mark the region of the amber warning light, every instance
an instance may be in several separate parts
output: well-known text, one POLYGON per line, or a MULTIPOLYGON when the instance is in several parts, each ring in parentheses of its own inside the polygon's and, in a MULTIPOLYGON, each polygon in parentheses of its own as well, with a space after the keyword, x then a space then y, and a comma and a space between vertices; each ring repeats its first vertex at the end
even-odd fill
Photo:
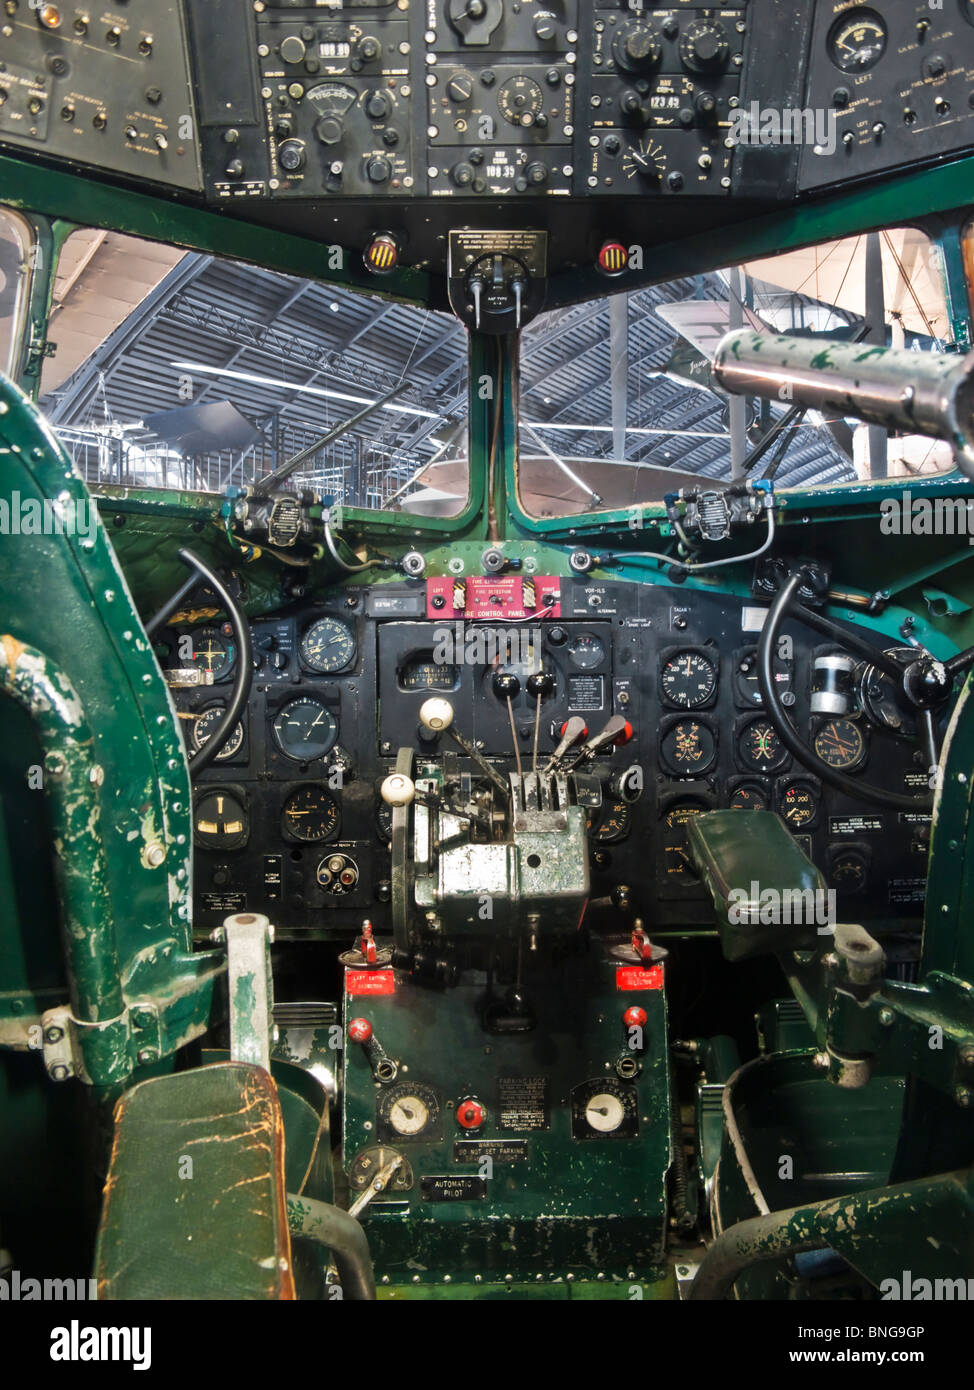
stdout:
POLYGON ((604 274, 612 276, 621 274, 628 268, 629 258, 627 248, 617 241, 607 241, 601 248, 598 255, 598 267, 604 274))
POLYGON ((385 233, 374 236, 366 248, 364 254, 364 260, 368 269, 377 274, 384 274, 393 270, 398 264, 400 252, 399 241, 391 234, 385 233))

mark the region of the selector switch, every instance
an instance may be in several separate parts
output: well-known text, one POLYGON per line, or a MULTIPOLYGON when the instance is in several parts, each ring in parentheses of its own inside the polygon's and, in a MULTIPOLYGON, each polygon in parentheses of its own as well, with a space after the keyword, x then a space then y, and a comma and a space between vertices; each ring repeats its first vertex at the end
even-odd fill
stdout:
POLYGON ((286 63, 293 65, 302 63, 305 59, 307 50, 304 41, 296 35, 289 35, 280 43, 280 58, 286 63))

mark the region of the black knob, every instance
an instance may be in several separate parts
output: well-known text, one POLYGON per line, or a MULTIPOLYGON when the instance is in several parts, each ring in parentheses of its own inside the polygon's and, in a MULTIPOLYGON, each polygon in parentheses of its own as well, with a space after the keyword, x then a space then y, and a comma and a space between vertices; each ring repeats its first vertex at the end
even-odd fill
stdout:
POLYGON ((279 147, 278 158, 281 168, 290 173, 300 170, 305 165, 305 148, 303 142, 296 140, 287 140, 279 147))
POLYGON ((645 123, 649 118, 648 114, 638 93, 631 89, 627 89, 620 99, 620 109, 625 117, 634 123, 645 123))
POLYGON ((549 177, 549 169, 545 164, 539 161, 536 161, 529 164, 525 171, 527 182, 531 185, 540 186, 546 183, 549 177))
POLYGON ((227 175, 233 178, 240 178, 244 173, 244 164, 242 160, 238 159, 232 159, 226 167, 226 171, 227 175))
POLYGON ((537 38, 541 40, 549 40, 555 37, 557 31, 553 17, 549 15, 539 15, 534 22, 534 33, 537 38))
POLYGON ((343 121, 335 116, 323 116, 316 122, 315 133, 318 140, 322 143, 328 145, 336 144, 342 140, 344 133, 343 121))
POLYGON ((289 64, 300 64, 306 56, 306 46, 302 39, 296 35, 289 35, 281 42, 280 49, 281 60, 289 64))
POLYGON ((475 172, 473 165, 466 161, 462 161, 453 166, 450 172, 451 181, 458 187, 466 187, 473 183, 475 172))
POLYGON ((613 45, 613 52, 617 65, 625 71, 636 72, 646 71, 657 63, 661 56, 661 48, 657 31, 641 23, 628 23, 617 35, 613 45))
POLYGON ((388 160, 382 156, 373 156, 367 161, 365 172, 368 179, 371 183, 380 184, 387 182, 391 175, 391 166, 388 160))
POLYGON ((728 38, 722 25, 716 20, 699 21, 686 30, 680 45, 680 54, 686 66, 694 71, 716 71, 722 69, 728 61, 730 49, 728 38))
POLYGON ((526 683, 529 694, 536 698, 549 694, 554 689, 555 683, 554 676, 549 672, 543 671, 529 675, 526 683))
POLYGON ((717 97, 710 91, 700 91, 694 98, 694 108, 699 119, 709 122, 716 118, 718 107, 717 97))
POLYGON ((513 698, 520 692, 520 682, 517 676, 509 673, 496 672, 492 679, 492 686, 494 694, 501 699, 513 698))
POLYGON ((291 135, 293 130, 291 120, 287 117, 278 117, 274 123, 274 132, 277 137, 283 139, 291 135))
POLYGON ((381 91, 375 90, 368 94, 365 101, 365 111, 371 120, 382 120, 388 115, 391 108, 391 103, 387 94, 381 91))
POLYGON ((473 91, 473 79, 468 73, 454 73, 447 82, 447 93, 451 101, 455 103, 462 103, 467 101, 471 98, 473 91))
POLYGON ((567 640, 568 633, 562 626, 553 626, 548 631, 548 641, 550 645, 555 646, 563 645, 567 640))
POLYGON ((358 51, 361 58, 365 61, 373 61, 379 57, 381 53, 381 45, 378 39, 372 36, 365 36, 361 40, 358 46, 358 51))

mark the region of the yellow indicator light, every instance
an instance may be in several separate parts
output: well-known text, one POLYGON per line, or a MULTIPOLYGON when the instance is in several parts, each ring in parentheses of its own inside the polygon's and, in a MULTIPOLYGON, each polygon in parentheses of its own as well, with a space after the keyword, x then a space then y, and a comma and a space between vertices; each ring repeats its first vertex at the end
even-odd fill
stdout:
POLYGON ((57 29, 61 26, 62 18, 60 7, 52 4, 45 4, 40 7, 38 11, 39 22, 45 27, 49 29, 57 29))

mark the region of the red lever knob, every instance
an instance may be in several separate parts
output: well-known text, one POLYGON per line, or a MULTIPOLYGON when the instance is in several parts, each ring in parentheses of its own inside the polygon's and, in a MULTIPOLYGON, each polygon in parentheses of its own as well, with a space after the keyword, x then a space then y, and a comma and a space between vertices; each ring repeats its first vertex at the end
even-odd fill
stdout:
POLYGON ((362 1018, 355 1018, 349 1022, 348 1029, 349 1038, 353 1041, 364 1044, 371 1040, 373 1033, 372 1025, 368 1019, 362 1018))
POLYGON ((623 1015, 623 1021, 627 1027, 641 1027, 645 1025, 647 1021, 647 1012, 642 1008, 638 1006, 632 1006, 625 1011, 623 1015))
POLYGON ((477 1129, 482 1126, 486 1118, 484 1108, 478 1101, 471 1099, 466 1099, 461 1101, 457 1108, 456 1115, 458 1123, 465 1129, 477 1129))

